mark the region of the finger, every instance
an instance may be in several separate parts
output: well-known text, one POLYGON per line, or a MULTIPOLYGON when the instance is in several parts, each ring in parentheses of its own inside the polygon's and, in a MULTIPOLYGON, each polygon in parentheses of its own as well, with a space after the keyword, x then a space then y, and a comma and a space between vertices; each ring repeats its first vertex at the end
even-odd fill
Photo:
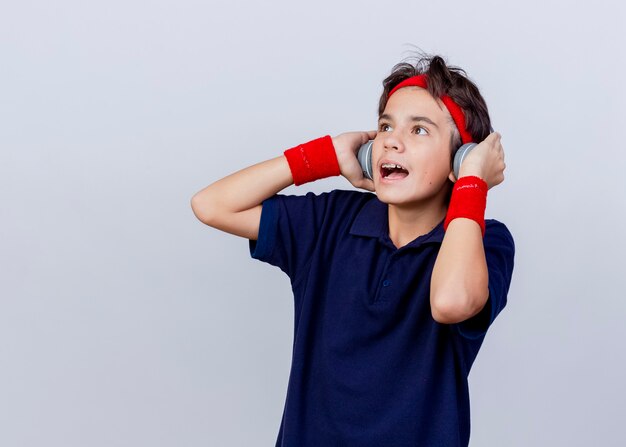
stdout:
POLYGON ((376 137, 377 133, 377 131, 375 130, 370 130, 372 131, 367 131, 368 137, 370 139, 374 139, 376 137))

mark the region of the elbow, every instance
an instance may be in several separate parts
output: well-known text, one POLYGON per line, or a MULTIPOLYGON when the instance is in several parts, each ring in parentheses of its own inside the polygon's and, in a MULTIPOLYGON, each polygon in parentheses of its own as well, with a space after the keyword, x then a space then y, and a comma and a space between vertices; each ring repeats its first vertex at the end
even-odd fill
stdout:
POLYGON ((203 223, 207 225, 211 226, 213 221, 214 209, 215 208, 207 198, 197 193, 192 197, 190 202, 192 210, 197 219, 203 223))
POLYGON ((431 313, 434 320, 442 324, 453 324, 461 322, 479 313, 486 303, 488 297, 488 293, 470 294, 466 292, 451 294, 439 294, 431 297, 430 303, 431 305, 431 313))

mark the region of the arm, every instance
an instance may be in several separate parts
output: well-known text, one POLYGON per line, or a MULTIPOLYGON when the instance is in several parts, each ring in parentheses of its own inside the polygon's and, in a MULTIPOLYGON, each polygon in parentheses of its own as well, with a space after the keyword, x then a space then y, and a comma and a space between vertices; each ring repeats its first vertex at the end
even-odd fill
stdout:
MULTIPOLYGON (((485 305, 489 296, 488 284, 489 280, 482 235, 480 226, 471 219, 458 218, 450 222, 435 263, 431 280, 431 289, 430 300, 433 317, 438 322, 448 324, 461 322, 479 313, 485 305)), ((470 153, 460 169, 459 177, 474 175, 484 179, 490 188, 504 181, 504 156, 499 133, 493 132, 470 153)))
POLYGON ((197 218, 207 225, 226 232, 253 240, 257 240, 263 200, 294 183, 286 157, 282 155, 275 158, 247 167, 211 184, 194 195, 191 200, 192 209, 197 218))
MULTIPOLYGON (((211 184, 194 195, 191 200, 191 207, 197 218, 207 225, 226 232, 253 240, 258 239, 259 226, 263 201, 285 188, 293 184, 293 178, 286 156, 281 156, 247 167, 211 184)), ((354 186, 374 190, 370 180, 364 178, 355 154, 361 144, 374 137, 376 132, 351 132, 342 134, 332 139, 342 175, 346 177, 354 186)))

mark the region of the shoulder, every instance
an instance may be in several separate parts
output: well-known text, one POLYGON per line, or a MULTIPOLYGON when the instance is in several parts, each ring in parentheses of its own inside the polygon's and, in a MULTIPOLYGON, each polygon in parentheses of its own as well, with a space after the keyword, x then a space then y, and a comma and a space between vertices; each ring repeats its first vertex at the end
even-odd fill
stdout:
POLYGON ((375 194, 368 192, 353 190, 334 190, 326 193, 329 201, 339 206, 353 207, 358 208, 367 202, 377 197, 375 194))
POLYGON ((485 235, 484 239, 485 243, 490 242, 494 242, 498 241, 514 248, 514 240, 512 235, 510 231, 507 226, 503 223, 497 220, 493 219, 485 219, 485 235))
POLYGON ((515 245, 513 237, 506 225, 496 220, 490 219, 485 221, 486 227, 483 242, 487 263, 490 269, 498 267, 502 268, 510 273, 513 268, 515 253, 515 245))
POLYGON ((325 198, 323 199, 337 203, 353 203, 357 202, 370 200, 377 196, 374 194, 369 192, 354 190, 346 190, 336 189, 334 190, 317 194, 313 192, 306 193, 306 196, 313 197, 325 198))
POLYGON ((332 234, 342 234, 359 228, 363 225, 368 228, 372 226, 372 222, 382 219, 381 207, 386 206, 377 200, 377 196, 373 193, 354 190, 343 190, 338 189, 317 194, 313 192, 297 196, 279 196, 280 204, 278 208, 282 208, 281 214, 290 215, 293 222, 297 221, 304 225, 312 225, 320 231, 324 231, 327 235, 332 234))
POLYGON ((377 197, 373 193, 354 190, 345 190, 338 189, 320 193, 310 192, 303 195, 293 195, 277 194, 270 199, 278 201, 287 206, 309 206, 315 209, 329 211, 357 212, 364 204, 377 197))

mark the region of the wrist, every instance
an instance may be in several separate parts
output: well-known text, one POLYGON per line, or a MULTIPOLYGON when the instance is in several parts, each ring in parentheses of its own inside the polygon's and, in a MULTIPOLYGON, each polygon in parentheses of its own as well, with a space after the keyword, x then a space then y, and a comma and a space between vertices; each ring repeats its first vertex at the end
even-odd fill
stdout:
POLYGON ((474 176, 484 180, 484 174, 482 170, 479 166, 475 166, 465 163, 464 162, 459 170, 459 174, 458 178, 474 176))
POLYGON ((487 183, 478 176, 468 175, 459 178, 454 185, 446 217, 444 223, 444 230, 446 230, 450 222, 456 218, 467 218, 473 220, 480 226, 482 234, 484 237, 485 229, 484 215, 486 207, 486 202, 488 187, 487 183))
POLYGON ((333 140, 328 134, 324 136, 284 151, 284 154, 287 159, 295 185, 299 185, 319 179, 334 176, 340 175, 340 170, 333 140))

